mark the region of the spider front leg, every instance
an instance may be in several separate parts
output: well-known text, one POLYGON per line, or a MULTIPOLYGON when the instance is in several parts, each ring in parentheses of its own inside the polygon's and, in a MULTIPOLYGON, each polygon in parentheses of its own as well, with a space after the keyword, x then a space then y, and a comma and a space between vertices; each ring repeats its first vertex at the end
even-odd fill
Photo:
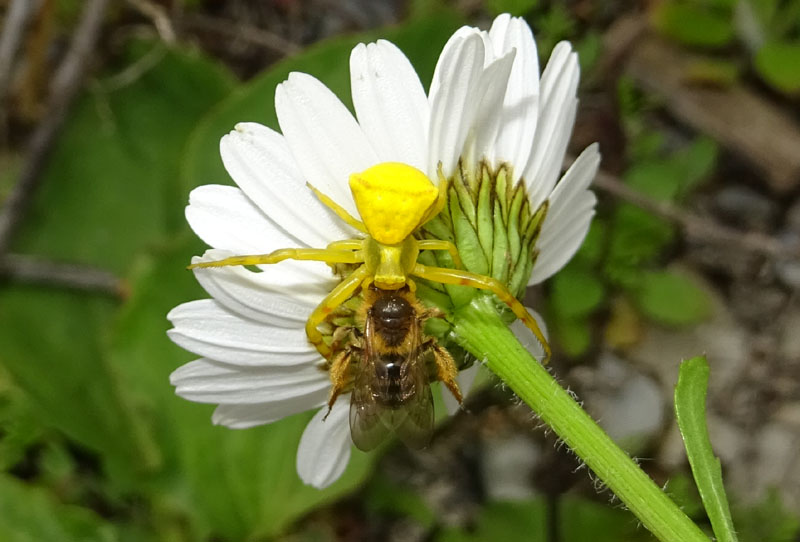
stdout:
POLYGON ((330 264, 335 263, 353 264, 363 262, 363 257, 359 251, 329 248, 323 249, 301 248, 299 249, 278 249, 268 254, 235 256, 216 261, 195 263, 188 266, 188 269, 232 266, 274 264, 288 259, 301 260, 322 261, 330 264))
POLYGON ((544 357, 541 364, 547 364, 551 356, 551 348, 535 320, 521 303, 511 293, 504 284, 493 278, 473 273, 467 271, 425 266, 417 263, 411 273, 412 275, 435 282, 447 284, 467 286, 492 292, 511 309, 515 316, 521 320, 533 333, 544 349, 544 357))
POLYGON ((320 303, 314 310, 309 317, 306 324, 306 333, 309 340, 325 359, 329 359, 331 352, 330 347, 324 343, 323 336, 317 328, 338 306, 347 301, 362 284, 371 275, 366 266, 363 265, 354 271, 333 289, 320 303))

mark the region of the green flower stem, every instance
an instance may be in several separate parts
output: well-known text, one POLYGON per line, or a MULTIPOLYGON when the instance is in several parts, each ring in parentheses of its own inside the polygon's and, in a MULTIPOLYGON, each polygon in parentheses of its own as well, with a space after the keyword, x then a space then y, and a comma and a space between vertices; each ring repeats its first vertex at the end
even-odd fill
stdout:
POLYGON ((471 303, 455 310, 453 330, 462 346, 479 359, 485 359, 488 367, 497 375, 549 425, 559 436, 625 504, 658 539, 664 542, 708 542, 708 538, 678 507, 590 417, 573 398, 521 345, 497 313, 491 297, 478 294, 471 303))

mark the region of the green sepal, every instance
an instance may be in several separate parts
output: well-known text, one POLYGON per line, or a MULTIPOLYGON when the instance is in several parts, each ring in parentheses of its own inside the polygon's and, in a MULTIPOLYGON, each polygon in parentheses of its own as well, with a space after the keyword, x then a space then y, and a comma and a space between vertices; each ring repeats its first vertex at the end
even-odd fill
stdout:
POLYGON ((529 255, 531 250, 529 244, 523 245, 521 254, 525 256, 515 263, 511 276, 508 282, 509 291, 518 299, 523 297, 527 286, 527 282, 530 277, 533 264, 533 258, 529 255))
POLYGON ((517 262, 519 258, 522 246, 522 242, 519 227, 522 207, 526 197, 524 191, 517 188, 514 191, 509 211, 509 215, 507 225, 507 234, 509 241, 510 256, 512 262, 517 262))
POLYGON ((508 224, 509 202, 509 195, 511 192, 511 186, 509 180, 510 175, 507 166, 503 165, 499 169, 496 174, 495 181, 495 196, 500 205, 500 211, 502 215, 503 224, 508 224))
MULTIPOLYGON (((456 245, 463 263, 466 269, 474 273, 485 275, 489 272, 487 260, 481 248, 480 242, 475 227, 468 218, 467 213, 470 211, 464 211, 455 189, 451 188, 450 204, 451 218, 452 218, 456 245)), ((475 206, 471 203, 473 214, 475 210, 475 206)), ((458 185, 457 181, 454 185, 458 185)))
MULTIPOLYGON (((485 255, 487 262, 492 262, 494 220, 493 215, 491 173, 486 165, 481 166, 480 182, 478 194, 477 211, 477 228, 478 238, 485 255)), ((487 269, 487 274, 493 272, 491 267, 487 269)))
POLYGON ((493 231, 494 237, 492 259, 492 276, 499 281, 507 284, 511 265, 511 257, 509 247, 509 241, 503 221, 500 201, 494 200, 494 226, 493 231))
MULTIPOLYGON (((467 184, 469 178, 465 178, 465 173, 459 165, 452 180, 450 190, 450 203, 451 207, 460 206, 463 217, 467 219, 473 228, 477 228, 477 223, 475 201, 473 194, 467 184), (456 197, 453 197, 453 192, 455 192, 456 197)), ((451 208, 451 213, 455 210, 451 208)), ((455 215, 453 219, 455 222, 455 215)))

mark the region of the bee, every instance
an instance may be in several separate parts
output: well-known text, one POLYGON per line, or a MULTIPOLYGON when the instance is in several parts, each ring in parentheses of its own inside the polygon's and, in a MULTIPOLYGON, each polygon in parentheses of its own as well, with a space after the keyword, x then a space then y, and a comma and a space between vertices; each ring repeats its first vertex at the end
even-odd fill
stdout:
POLYGON ((380 289, 373 285, 363 291, 363 301, 356 315, 356 321, 363 323, 362 331, 353 338, 348 346, 335 356, 330 368, 331 379, 333 383, 328 404, 330 409, 339 395, 352 383, 349 421, 353 443, 364 452, 376 447, 389 433, 394 433, 407 445, 414 448, 424 448, 429 442, 434 428, 434 411, 430 384, 431 372, 435 371, 434 378, 442 381, 460 403, 461 395, 456 379, 457 368, 452 356, 431 337, 425 337, 423 330, 425 319, 444 316, 438 309, 425 309, 408 287, 395 290, 380 289))

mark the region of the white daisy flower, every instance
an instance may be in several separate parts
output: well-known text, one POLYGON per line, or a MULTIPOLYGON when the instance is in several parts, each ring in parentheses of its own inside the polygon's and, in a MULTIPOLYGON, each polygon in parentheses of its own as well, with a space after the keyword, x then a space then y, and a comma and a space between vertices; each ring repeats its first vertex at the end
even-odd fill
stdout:
MULTIPOLYGON (((282 134, 255 123, 241 123, 220 141, 221 157, 236 186, 204 185, 192 191, 186 213, 190 226, 212 249, 192 262, 211 261, 242 254, 265 254, 280 248, 324 247, 336 240, 364 237, 325 206, 306 185, 310 183, 353 216, 360 216, 347 182, 351 175, 388 161, 412 165, 437 183, 439 166, 445 177, 472 175, 484 166, 494 177, 504 170, 510 184, 522 182, 527 199, 525 224, 541 208, 544 221, 533 229, 528 285, 538 283, 560 269, 578 249, 589 227, 596 199, 588 187, 599 165, 597 145, 589 146, 559 180, 561 165, 575 118, 579 69, 576 55, 568 42, 558 43, 540 79, 536 46, 531 31, 524 20, 501 14, 488 32, 464 26, 449 39, 439 59, 428 96, 407 57, 387 40, 354 47, 350 58, 351 88, 356 118, 324 84, 307 74, 294 73, 276 89, 276 110, 282 134)), ((234 428, 245 428, 272 422, 308 409, 319 409, 300 439, 296 467, 303 482, 322 489, 340 477, 348 462, 352 446, 348 421, 349 397, 339 397, 326 419, 331 383, 320 354, 308 340, 304 327, 311 312, 341 280, 325 263, 287 260, 276 265, 261 265, 258 273, 241 266, 194 270, 196 277, 212 298, 181 304, 168 314, 174 328, 168 332, 174 342, 201 357, 176 370, 170 377, 178 395, 188 400, 217 404, 212 422, 234 428)))

